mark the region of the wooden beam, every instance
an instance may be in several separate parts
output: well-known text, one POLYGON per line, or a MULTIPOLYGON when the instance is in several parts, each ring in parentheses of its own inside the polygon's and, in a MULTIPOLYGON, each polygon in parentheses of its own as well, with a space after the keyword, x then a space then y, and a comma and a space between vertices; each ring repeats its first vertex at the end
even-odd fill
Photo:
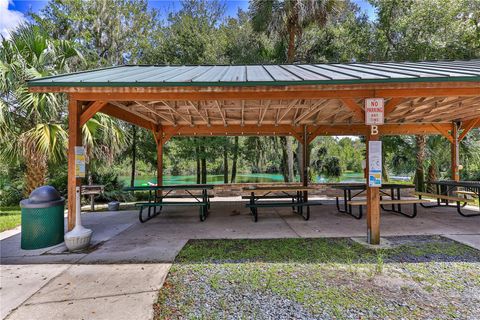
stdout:
POLYGON ((480 125, 480 117, 477 117, 479 118, 469 120, 463 123, 461 129, 463 130, 459 137, 458 138, 459 141, 462 141, 469 132, 478 125, 480 125))
POLYGON ((155 107, 145 103, 146 102, 139 101, 135 101, 138 105, 146 109, 150 112, 156 115, 162 119, 172 124, 172 125, 176 125, 176 122, 173 121, 166 116, 162 114, 162 113, 155 110, 155 107))
POLYGON ((221 116, 225 127, 227 126, 227 124, 224 113, 223 112, 218 101, 216 100, 214 100, 214 104, 215 104, 221 116))
POLYGON ((138 100, 147 101, 170 100, 246 100, 254 98, 255 100, 272 99, 294 99, 300 97, 304 99, 319 99, 323 98, 338 99, 348 98, 353 99, 362 99, 370 97, 401 97, 408 98, 432 96, 440 97, 457 96, 479 96, 480 85, 475 88, 417 88, 407 89, 403 88, 397 89, 366 89, 344 90, 300 90, 296 91, 290 90, 283 90, 285 87, 278 87, 270 89, 271 91, 252 90, 250 91, 231 91, 233 87, 227 92, 223 87, 215 88, 215 91, 189 91, 189 92, 150 90, 152 88, 143 88, 142 92, 137 92, 125 87, 123 91, 118 91, 116 87, 108 87, 106 91, 89 91, 83 92, 79 91, 72 94, 75 99, 92 101, 97 100, 134 101, 138 100))
POLYGON ((286 115, 298 102, 298 100, 292 100, 287 106, 285 111, 279 117, 278 116, 276 120, 276 124, 277 126, 279 121, 280 122, 286 115))
POLYGON ((446 138, 452 143, 453 143, 453 140, 451 135, 449 132, 450 129, 451 131, 451 126, 448 128, 444 126, 440 126, 437 124, 432 124, 433 127, 442 135, 446 138))
POLYGON ((156 123, 152 122, 153 121, 148 121, 143 118, 137 116, 137 115, 130 112, 126 111, 111 104, 108 104, 102 108, 101 112, 108 115, 119 119, 136 125, 143 128, 150 130, 156 126, 156 123))
MULTIPOLYGON (((261 126, 264 118, 269 108, 271 101, 272 100, 267 100, 266 103, 266 107, 265 107, 263 112, 260 118, 259 117, 258 126, 261 126)), ((261 108, 260 111, 261 113, 261 108)))
POLYGON ((68 108, 69 114, 68 121, 69 121, 68 151, 68 207, 67 226, 69 231, 73 229, 75 225, 76 215, 81 213, 76 211, 76 187, 81 185, 81 178, 76 177, 75 148, 77 146, 82 146, 82 133, 80 124, 81 108, 81 102, 70 98, 68 108))
MULTIPOLYGON (((84 98, 85 101, 106 100, 120 100, 115 97, 118 93, 123 94, 141 94, 145 98, 129 98, 128 101, 139 100, 190 100, 183 94, 194 93, 193 97, 200 97, 192 100, 206 100, 202 96, 206 93, 218 92, 208 100, 221 99, 249 99, 253 97, 257 99, 265 99, 261 95, 276 92, 281 94, 275 94, 269 99, 293 99, 301 97, 305 99, 324 98, 351 98, 386 97, 408 97, 447 96, 477 96, 480 85, 479 81, 448 82, 439 82, 381 83, 339 84, 304 85, 299 84, 291 85, 263 86, 223 86, 219 85, 211 86, 161 86, 147 87, 139 85, 126 87, 106 87, 72 86, 68 87, 54 86, 34 86, 29 87, 30 92, 66 92, 74 94, 94 94, 94 98, 84 98), (151 96, 159 93, 168 94, 159 99, 151 96), (105 93, 107 98, 100 98, 105 93), (243 97, 237 94, 241 93, 243 97)), ((78 99, 83 98, 78 95, 78 99)))
POLYGON ((365 113, 363 108, 353 99, 347 98, 346 98, 341 99, 341 100, 345 106, 349 108, 355 115, 356 118, 361 121, 365 121, 365 113))
POLYGON ((174 108, 170 106, 167 102, 162 100, 163 101, 159 101, 166 106, 169 110, 177 115, 185 121, 191 125, 193 125, 193 123, 186 118, 174 108))
POLYGON ((396 97, 391 99, 385 104, 384 109, 384 116, 387 117, 399 104, 403 103, 405 99, 401 97, 396 97))
POLYGON ((85 125, 88 120, 89 120, 106 105, 107 105, 107 102, 103 101, 95 101, 89 106, 81 112, 80 119, 80 126, 81 126, 85 125))
POLYGON ((230 125, 226 127, 222 125, 214 125, 210 126, 202 125, 197 125, 193 127, 189 126, 177 126, 176 128, 170 127, 164 127, 164 133, 167 135, 172 133, 179 136, 222 136, 226 135, 235 136, 240 136, 244 135, 246 136, 253 135, 276 136, 274 135, 283 136, 293 136, 301 140, 302 134, 301 129, 290 125, 281 125, 277 126, 273 125, 264 125, 260 126, 254 125, 249 125, 245 124, 243 127, 240 125, 230 125))
POLYGON ((320 100, 322 101, 318 101, 312 105, 310 109, 306 111, 295 119, 294 120, 295 123, 299 125, 300 121, 307 119, 311 117, 320 111, 323 106, 327 104, 329 100, 320 100))
POLYGON ((156 124, 156 123, 152 118, 147 116, 143 114, 138 112, 131 107, 129 107, 122 103, 117 101, 110 101, 109 103, 125 111, 135 115, 145 120, 153 123, 156 124))
MULTIPOLYGON (((380 244, 380 196, 379 187, 369 187, 368 180, 367 178, 367 240, 369 244, 376 245, 380 244)), ((369 156, 369 141, 379 141, 379 135, 371 135, 369 130, 366 141, 367 149, 367 170, 369 170, 369 165, 370 161, 369 156)))

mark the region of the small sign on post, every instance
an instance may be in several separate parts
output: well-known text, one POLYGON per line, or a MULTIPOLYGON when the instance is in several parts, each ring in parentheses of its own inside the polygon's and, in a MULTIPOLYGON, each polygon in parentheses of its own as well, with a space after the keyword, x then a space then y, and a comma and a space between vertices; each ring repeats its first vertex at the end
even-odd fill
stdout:
POLYGON ((369 164, 368 179, 368 183, 369 187, 381 187, 382 183, 382 141, 369 141, 368 156, 369 164))
POLYGON ((384 99, 382 98, 369 98, 365 99, 365 124, 368 125, 380 125, 384 124, 384 99))
POLYGON ((75 174, 76 178, 84 178, 86 173, 85 164, 85 148, 82 146, 76 146, 75 149, 75 174))

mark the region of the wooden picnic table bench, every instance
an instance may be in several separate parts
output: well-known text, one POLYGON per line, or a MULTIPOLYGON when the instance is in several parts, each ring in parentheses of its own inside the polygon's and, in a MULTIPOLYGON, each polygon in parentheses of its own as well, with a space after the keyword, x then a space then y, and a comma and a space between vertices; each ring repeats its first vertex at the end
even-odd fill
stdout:
MULTIPOLYGON (((433 186, 434 191, 428 192, 417 192, 416 195, 420 198, 424 197, 436 199, 438 203, 431 205, 421 205, 425 208, 440 207, 445 207, 452 206, 456 208, 459 215, 466 217, 480 216, 480 213, 466 213, 461 210, 468 204, 473 204, 480 196, 480 181, 465 181, 443 180, 439 180, 437 181, 433 181, 427 182, 427 186, 433 186)), ((480 210, 480 201, 479 203, 479 212, 480 210)))
POLYGON ((210 200, 208 200, 214 196, 208 194, 208 190, 213 189, 214 185, 200 184, 194 184, 190 185, 174 185, 158 186, 154 185, 134 187, 124 188, 125 191, 149 191, 149 195, 148 202, 139 202, 134 205, 139 208, 139 220, 143 223, 151 219, 159 214, 164 206, 198 206, 200 221, 204 221, 208 215, 210 206, 210 200), (175 199, 173 198, 184 199, 192 199, 192 201, 165 201, 165 199, 175 199), (182 191, 186 194, 173 194, 174 191, 182 191), (147 209, 147 216, 143 217, 143 212, 146 207, 147 209), (200 194, 195 194, 195 191, 200 191, 200 194))
POLYGON ((298 186, 275 186, 273 187, 246 187, 242 189, 244 192, 248 192, 250 194, 242 196, 242 199, 247 199, 250 201, 245 206, 250 209, 254 221, 258 222, 258 208, 290 207, 291 207, 294 212, 301 215, 305 221, 310 219, 310 206, 315 206, 322 205, 322 203, 318 201, 307 200, 305 193, 314 189, 310 187, 298 186), (305 213, 304 211, 304 207, 306 207, 305 213), (281 200, 279 201, 272 201, 274 200, 281 200))
MULTIPOLYGON (((397 212, 409 218, 413 218, 416 217, 417 213, 417 204, 421 204, 430 201, 419 199, 404 199, 400 200, 396 199, 392 200, 382 200, 384 199, 380 200, 380 204, 381 206, 386 205, 393 205, 412 204, 413 206, 413 214, 408 214, 402 211, 403 212, 397 212)), ((346 202, 349 204, 347 205, 354 206, 358 206, 359 208, 359 214, 361 217, 362 213, 362 206, 366 206, 368 201, 364 200, 350 200, 346 202)))
MULTIPOLYGON (((336 196, 336 207, 339 212, 346 213, 357 219, 361 219, 363 215, 363 212, 360 207, 358 216, 354 214, 352 206, 357 205, 356 202, 352 202, 355 198, 359 196, 364 192, 365 192, 367 187, 365 183, 341 183, 332 185, 332 188, 342 190, 343 192, 343 208, 340 207, 340 196, 336 196)), ((380 186, 381 200, 385 196, 390 197, 391 201, 382 203, 380 203, 382 210, 400 214, 409 217, 414 217, 414 216, 407 214, 402 211, 402 204, 406 204, 401 201, 401 190, 406 189, 414 189, 416 186, 409 184, 387 183, 380 186), (386 209, 386 205, 391 205, 390 209, 386 209)))

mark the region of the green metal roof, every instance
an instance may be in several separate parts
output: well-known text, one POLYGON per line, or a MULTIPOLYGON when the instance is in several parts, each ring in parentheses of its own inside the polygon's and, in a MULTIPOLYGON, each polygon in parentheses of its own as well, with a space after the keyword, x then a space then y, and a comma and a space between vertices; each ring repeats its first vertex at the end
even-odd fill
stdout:
POLYGON ((112 86, 234 86, 267 85, 341 84, 362 83, 407 82, 469 81, 480 81, 480 60, 455 61, 395 62, 367 63, 271 65, 212 65, 178 66, 134 65, 120 66, 34 79, 28 82, 28 86, 57 86, 61 87, 82 86, 86 87, 91 86, 107 87, 112 86))

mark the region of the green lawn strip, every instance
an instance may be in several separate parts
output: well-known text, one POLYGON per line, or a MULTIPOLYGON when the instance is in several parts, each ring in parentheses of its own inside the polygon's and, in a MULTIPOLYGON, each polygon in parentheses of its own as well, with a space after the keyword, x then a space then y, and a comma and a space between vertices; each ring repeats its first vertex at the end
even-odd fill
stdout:
POLYGON ((0 232, 14 228, 21 224, 21 212, 19 207, 0 207, 0 232))
POLYGON ((339 319, 354 317, 372 318, 415 319, 427 317, 443 319, 468 315, 473 305, 478 305, 478 292, 480 285, 480 255, 479 251, 440 237, 434 237, 427 241, 412 242, 386 250, 370 250, 348 239, 289 239, 267 240, 194 240, 189 242, 178 256, 160 293, 155 308, 157 319, 205 318, 220 319, 230 314, 238 314, 238 303, 244 312, 239 317, 256 318, 255 313, 261 314, 262 310, 257 310, 241 299, 231 301, 232 290, 241 294, 259 293, 268 297, 280 297, 299 304, 307 312, 317 318, 331 317, 339 319), (433 260, 419 263, 406 262, 419 257, 433 260), (455 257, 458 262, 447 262, 451 257, 455 257))
POLYGON ((190 240, 176 258, 176 263, 204 263, 209 262, 213 263, 236 262, 272 262, 325 263, 375 263, 379 265, 389 261, 406 262, 414 258, 437 259, 443 257, 455 257, 461 261, 462 257, 466 257, 480 260, 480 251, 474 249, 454 241, 439 237, 424 237, 425 241, 414 241, 388 249, 369 249, 347 238, 295 239, 267 239, 257 240, 253 239, 205 240, 190 240))

